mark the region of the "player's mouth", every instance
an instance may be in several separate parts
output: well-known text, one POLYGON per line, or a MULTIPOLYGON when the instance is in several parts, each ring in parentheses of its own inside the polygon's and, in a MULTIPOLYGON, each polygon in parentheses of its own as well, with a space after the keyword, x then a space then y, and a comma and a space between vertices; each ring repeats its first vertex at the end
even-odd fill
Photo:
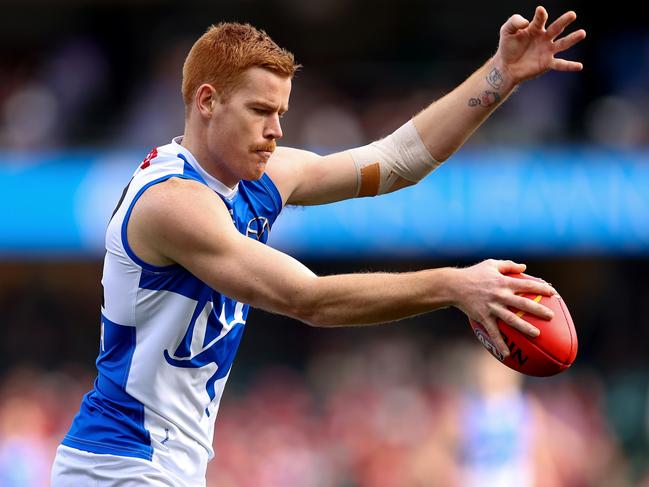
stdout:
POLYGON ((259 150, 255 152, 260 155, 266 163, 271 156, 273 151, 259 150))
POLYGON ((276 144, 274 140, 260 144, 254 145, 256 146, 251 147, 251 151, 257 154, 261 159, 263 163, 267 163, 272 154, 276 148, 276 144))

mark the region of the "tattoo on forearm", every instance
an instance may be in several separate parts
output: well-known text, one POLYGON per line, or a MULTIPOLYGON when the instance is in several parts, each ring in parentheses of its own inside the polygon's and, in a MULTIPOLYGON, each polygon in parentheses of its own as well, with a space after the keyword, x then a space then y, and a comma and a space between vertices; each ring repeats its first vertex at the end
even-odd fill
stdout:
POLYGON ((501 101, 501 96, 496 92, 487 90, 482 94, 480 98, 470 98, 468 102, 468 106, 473 107, 479 106, 488 107, 498 103, 501 101))
POLYGON ((500 89, 504 82, 504 78, 503 78, 501 73, 498 68, 494 68, 487 74, 486 80, 492 87, 496 89, 500 89))
MULTIPOLYGON (((468 106, 473 107, 479 106, 488 107, 499 103, 501 100, 500 94, 496 91, 485 90, 479 97, 470 98, 468 102, 468 106)), ((498 68, 493 68, 487 75, 485 78, 488 84, 496 90, 498 90, 504 85, 504 79, 502 74, 498 68)))

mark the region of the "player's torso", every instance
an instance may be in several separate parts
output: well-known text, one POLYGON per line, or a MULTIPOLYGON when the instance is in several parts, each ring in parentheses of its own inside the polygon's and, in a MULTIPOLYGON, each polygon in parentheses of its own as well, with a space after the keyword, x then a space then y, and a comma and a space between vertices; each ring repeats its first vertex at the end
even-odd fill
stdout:
POLYGON ((533 449, 532 423, 533 419, 530 401, 523 393, 506 393, 499 397, 485 398, 470 398, 463 409, 462 421, 463 429, 463 474, 462 485, 477 487, 485 485, 524 486, 532 485, 533 467, 531 460, 533 449))
POLYGON ((174 143, 153 151, 135 173, 124 193, 108 227, 103 279, 104 303, 102 308, 100 349, 97 361, 98 375, 94 389, 84 399, 81 410, 63 444, 82 450, 148 459, 172 471, 180 471, 186 476, 200 478, 212 453, 213 427, 223 389, 241 338, 249 308, 212 289, 180 266, 156 267, 140 260, 127 243, 126 228, 131 211, 139 196, 149 187, 172 177, 195 179, 215 190, 229 209, 234 224, 241 233, 266 243, 271 226, 281 209, 281 198, 268 176, 254 182, 242 182, 234 192, 206 174, 187 150, 174 143))

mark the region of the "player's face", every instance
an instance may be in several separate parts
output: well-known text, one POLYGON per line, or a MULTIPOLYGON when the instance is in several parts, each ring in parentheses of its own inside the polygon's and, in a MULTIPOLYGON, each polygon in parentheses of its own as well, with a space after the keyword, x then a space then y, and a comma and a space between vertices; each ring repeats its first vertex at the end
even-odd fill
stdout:
POLYGON ((241 83, 225 100, 220 99, 216 102, 210 122, 208 137, 208 147, 213 160, 218 161, 227 174, 228 181, 222 181, 231 186, 240 180, 256 180, 262 177, 267 163, 275 148, 275 141, 283 136, 279 118, 287 111, 291 87, 291 78, 280 76, 266 69, 255 67, 245 72, 241 83))

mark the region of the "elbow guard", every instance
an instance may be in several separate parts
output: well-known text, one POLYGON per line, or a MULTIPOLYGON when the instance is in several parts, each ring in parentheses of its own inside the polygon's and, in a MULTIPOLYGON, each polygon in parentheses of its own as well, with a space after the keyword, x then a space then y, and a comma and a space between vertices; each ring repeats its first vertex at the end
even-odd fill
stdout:
POLYGON ((416 129, 411 119, 396 131, 383 139, 362 147, 351 149, 350 153, 355 164, 358 176, 357 197, 372 196, 391 192, 417 183, 441 164, 431 156, 416 129))

